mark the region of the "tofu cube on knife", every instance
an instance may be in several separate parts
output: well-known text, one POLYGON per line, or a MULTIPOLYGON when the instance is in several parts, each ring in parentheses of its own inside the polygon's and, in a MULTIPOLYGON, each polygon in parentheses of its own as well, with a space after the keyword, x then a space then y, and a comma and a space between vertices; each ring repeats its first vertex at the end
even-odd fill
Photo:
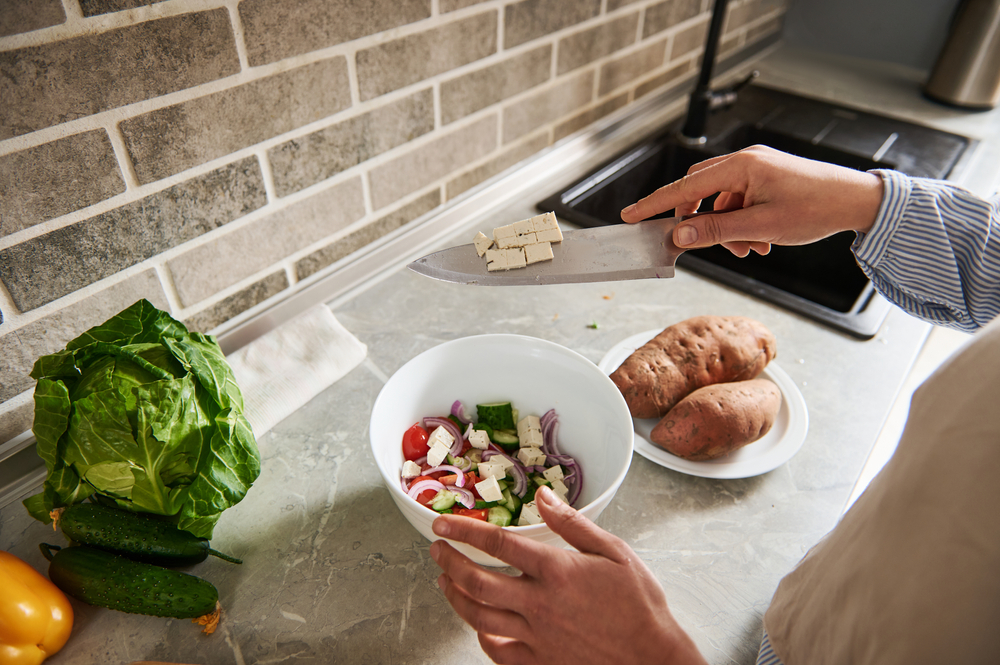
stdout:
POLYGON ((494 228, 492 240, 480 231, 472 241, 479 256, 486 258, 488 271, 506 270, 526 267, 527 265, 554 259, 552 243, 562 241, 563 237, 554 213, 548 212, 513 224, 494 228))

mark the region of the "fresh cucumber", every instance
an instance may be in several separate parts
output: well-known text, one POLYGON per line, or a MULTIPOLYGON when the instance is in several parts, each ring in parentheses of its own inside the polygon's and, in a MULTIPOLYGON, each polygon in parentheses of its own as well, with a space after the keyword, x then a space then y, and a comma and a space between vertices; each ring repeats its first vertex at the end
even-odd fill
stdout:
POLYGON ((146 563, 170 567, 186 566, 201 562, 211 555, 239 565, 243 561, 210 549, 208 540, 197 537, 164 520, 107 506, 88 503, 81 503, 63 509, 56 522, 70 541, 117 553, 132 559, 146 563))
POLYGON ((40 547, 43 554, 50 562, 48 574, 52 582, 65 593, 88 604, 134 614, 180 618, 196 618, 214 613, 218 603, 218 591, 211 583, 195 576, 153 565, 139 562, 99 549, 83 545, 62 548, 42 543, 40 547))
POLYGON ((478 423, 488 426, 494 430, 501 429, 508 429, 512 430, 516 428, 516 423, 514 416, 513 408, 510 402, 482 404, 477 405, 477 417, 478 423))
POLYGON ((506 450, 514 449, 515 451, 519 446, 519 439, 514 430, 510 430, 494 429, 490 440, 501 446, 506 450))
POLYGON ((446 489, 441 490, 440 489, 431 502, 431 508, 437 512, 441 512, 445 510, 452 509, 456 501, 456 497, 455 493, 446 489))
POLYGON ((506 508, 502 506, 495 506, 490 508, 487 515, 487 521, 492 524, 503 527, 508 526, 512 523, 512 513, 506 508))

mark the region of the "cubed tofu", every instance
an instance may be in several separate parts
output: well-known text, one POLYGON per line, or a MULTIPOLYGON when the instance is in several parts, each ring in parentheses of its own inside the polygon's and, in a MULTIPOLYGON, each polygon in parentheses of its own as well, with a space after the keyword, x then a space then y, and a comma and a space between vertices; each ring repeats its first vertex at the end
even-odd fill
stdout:
POLYGON ((522 235, 530 233, 534 231, 533 223, 531 219, 519 221, 513 225, 514 230, 517 235, 522 235))
POLYGON ((488 262, 487 271, 504 270, 508 269, 506 254, 506 250, 502 249, 490 250, 486 251, 485 255, 488 262))
POLYGON ((484 430, 472 430, 469 434, 468 439, 472 447, 477 449, 484 450, 488 448, 490 443, 488 435, 484 430))
POLYGON ((562 480, 556 480, 551 482, 551 488, 556 495, 563 501, 568 503, 567 496, 568 498, 568 489, 562 480))
POLYGON ((491 476, 476 484, 475 485, 477 491, 484 501, 490 502, 493 501, 500 501, 504 498, 496 478, 491 476))
POLYGON ((533 447, 522 448, 517 452, 517 457, 524 466, 529 466, 544 465, 546 457, 544 453, 539 448, 533 447))
POLYGON ((449 448, 455 443, 455 438, 444 426, 437 426, 431 433, 428 439, 428 445, 432 447, 438 442, 440 442, 449 448))
POLYGON ((531 218, 533 231, 539 231, 559 228, 558 227, 558 223, 554 212, 546 212, 531 218))
POLYGON ((403 465, 401 475, 404 478, 414 478, 421 475, 421 466, 412 461, 406 460, 403 465))
POLYGON ((550 242, 542 242, 524 246, 526 264, 531 264, 548 260, 552 260, 554 257, 550 242))
POLYGON ((437 466, 443 463, 450 452, 450 445, 446 445, 439 440, 430 447, 427 456, 427 463, 431 466, 437 466))
POLYGON ((525 247, 532 246, 538 242, 534 233, 530 233, 523 235, 518 235, 514 241, 515 246, 525 247))
POLYGON ((478 232, 474 239, 473 243, 477 252, 481 258, 486 252, 493 244, 493 240, 481 232, 478 232))
POLYGON ((534 501, 523 505, 522 506, 518 522, 518 526, 523 526, 542 523, 543 520, 534 501))
POLYGON ((545 479, 552 483, 556 481, 562 481, 564 477, 561 466, 559 465, 555 465, 542 472, 545 479))
POLYGON ((478 464, 478 475, 484 479, 491 477, 501 480, 507 475, 507 470, 503 463, 499 460, 492 459, 478 464))
POLYGON ((536 232, 536 238, 539 243, 546 242, 553 243, 562 241, 563 237, 560 229, 556 228, 557 229, 550 229, 536 232))
POLYGON ((520 247, 517 236, 504 236, 502 237, 498 237, 495 241, 498 248, 503 249, 511 248, 516 247, 520 247))
POLYGON ((527 266, 523 249, 519 247, 509 249, 505 250, 508 269, 515 268, 521 268, 527 266))
POLYGON ((493 237, 495 241, 501 238, 507 238, 516 237, 517 233, 515 230, 513 225, 508 225, 506 226, 496 227, 493 231, 493 237))

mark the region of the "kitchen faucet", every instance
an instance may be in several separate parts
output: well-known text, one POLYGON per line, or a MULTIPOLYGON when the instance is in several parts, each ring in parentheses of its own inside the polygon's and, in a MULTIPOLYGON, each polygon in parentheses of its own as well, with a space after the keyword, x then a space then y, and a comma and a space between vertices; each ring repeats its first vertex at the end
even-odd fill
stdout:
POLYGON ((699 78, 696 86, 690 97, 686 119, 678 136, 680 142, 687 145, 701 145, 707 142, 705 131, 708 115, 717 110, 728 108, 734 104, 737 98, 738 91, 747 85, 759 76, 759 72, 753 71, 742 81, 734 85, 714 92, 710 87, 711 80, 725 15, 727 0, 715 0, 711 21, 705 46, 699 78))

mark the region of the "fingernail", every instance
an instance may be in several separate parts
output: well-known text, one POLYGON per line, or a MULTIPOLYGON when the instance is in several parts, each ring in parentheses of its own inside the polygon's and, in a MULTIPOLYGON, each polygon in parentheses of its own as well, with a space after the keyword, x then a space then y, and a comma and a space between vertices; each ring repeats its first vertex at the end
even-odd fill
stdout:
POLYGON ((635 211, 636 206, 637 205, 633 204, 621 210, 621 215, 624 216, 628 214, 630 214, 635 211))
POLYGON ((695 243, 698 238, 698 234, 697 229, 690 225, 686 225, 677 228, 677 241, 680 246, 686 246, 695 243))
POLYGON ((432 524, 432 529, 434 533, 442 537, 447 537, 450 533, 450 526, 447 521, 441 518, 437 518, 432 524))
POLYGON ((440 549, 440 541, 435 541, 430 544, 429 551, 430 555, 436 562, 440 549))
POLYGON ((442 573, 437 579, 437 583, 440 589, 444 591, 448 585, 448 579, 446 575, 442 573))
POLYGON ((552 489, 543 485, 538 490, 536 493, 536 499, 540 499, 547 505, 552 508, 560 508, 565 504, 557 497, 552 489))

